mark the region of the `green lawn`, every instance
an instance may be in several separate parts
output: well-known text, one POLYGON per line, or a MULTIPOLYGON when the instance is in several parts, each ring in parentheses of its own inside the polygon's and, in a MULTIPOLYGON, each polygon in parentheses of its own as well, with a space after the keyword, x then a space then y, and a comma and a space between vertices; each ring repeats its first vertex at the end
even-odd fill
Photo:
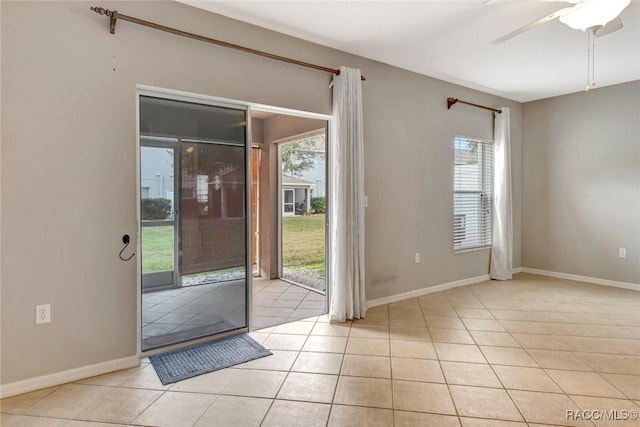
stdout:
MULTIPOLYGON (((321 275, 325 275, 325 214, 317 214, 310 216, 285 217, 282 221, 283 229, 283 267, 296 270, 301 269, 309 270, 321 275)), ((142 227, 142 266, 143 272, 149 272, 169 270, 173 270, 173 226, 164 226, 160 227, 142 227)))
POLYGON ((325 214, 315 214, 317 215, 305 216, 286 217, 282 219, 283 234, 282 238, 283 246, 283 267, 294 269, 304 269, 312 271, 321 275, 325 274, 325 214))
POLYGON ((142 267, 143 273, 150 272, 173 270, 173 226, 162 226, 160 227, 142 227, 142 267))

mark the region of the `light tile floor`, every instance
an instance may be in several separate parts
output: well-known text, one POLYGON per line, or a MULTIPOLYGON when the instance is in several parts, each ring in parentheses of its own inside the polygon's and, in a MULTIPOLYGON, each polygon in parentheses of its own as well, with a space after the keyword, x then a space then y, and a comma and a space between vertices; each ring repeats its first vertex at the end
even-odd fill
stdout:
POLYGON ((271 280, 260 278, 253 278, 253 323, 254 329, 264 328, 324 314, 326 310, 325 295, 281 280, 271 280))
MULTIPOLYGON (((556 425, 597 426, 639 426, 640 421, 567 420, 566 410, 595 410, 640 411, 640 292, 521 274, 509 282, 485 282, 370 309, 366 319, 343 324, 329 323, 326 315, 255 331, 251 335, 270 349, 275 355, 163 387, 146 360, 138 367, 2 400, 2 426, 89 427, 123 425, 180 427, 229 426, 367 426, 506 427, 556 425)), ((282 288, 265 299, 278 300, 290 290, 282 288)))
MULTIPOLYGON (((180 336, 172 342, 183 341, 185 333, 193 332, 192 338, 204 336, 234 327, 243 327, 245 322, 244 314, 245 288, 244 281, 229 281, 220 283, 198 285, 146 293, 142 294, 142 305, 143 339, 157 339, 165 335, 170 342, 172 336, 180 336)), ((325 295, 279 280, 268 280, 260 278, 253 278, 253 321, 254 329, 267 327, 315 316, 325 313, 325 295)))

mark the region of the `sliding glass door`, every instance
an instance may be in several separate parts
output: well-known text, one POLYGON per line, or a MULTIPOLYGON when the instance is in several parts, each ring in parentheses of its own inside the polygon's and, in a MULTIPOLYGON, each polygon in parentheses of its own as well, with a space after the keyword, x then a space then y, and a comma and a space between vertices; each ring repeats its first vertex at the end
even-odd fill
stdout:
POLYGON ((247 328, 249 315, 248 292, 251 275, 251 261, 249 239, 251 202, 248 183, 249 144, 247 140, 247 110, 232 106, 210 105, 140 96, 141 173, 140 180, 142 247, 142 351, 247 328))

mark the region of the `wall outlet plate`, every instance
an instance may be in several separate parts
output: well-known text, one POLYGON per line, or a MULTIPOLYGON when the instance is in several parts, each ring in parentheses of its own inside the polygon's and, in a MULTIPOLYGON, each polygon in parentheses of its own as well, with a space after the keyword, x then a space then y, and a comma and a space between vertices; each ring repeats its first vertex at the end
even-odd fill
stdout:
POLYGON ((622 258, 626 258, 626 248, 619 248, 619 257, 622 258))
POLYGON ((51 322, 51 305, 49 304, 45 304, 41 305, 37 305, 35 309, 36 317, 36 324, 40 324, 49 323, 51 322))
POLYGON ((418 252, 416 252, 415 255, 415 263, 420 263, 421 259, 420 253, 418 252))

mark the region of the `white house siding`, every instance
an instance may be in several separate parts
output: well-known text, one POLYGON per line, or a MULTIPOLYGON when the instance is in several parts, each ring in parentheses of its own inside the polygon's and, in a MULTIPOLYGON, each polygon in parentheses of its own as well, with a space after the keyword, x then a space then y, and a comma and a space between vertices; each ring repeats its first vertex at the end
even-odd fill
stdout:
POLYGON ((141 194, 142 198, 158 198, 173 199, 174 185, 174 179, 173 175, 174 171, 173 156, 170 150, 161 148, 147 147, 142 146, 140 159, 141 165, 140 171, 141 175, 141 194))

